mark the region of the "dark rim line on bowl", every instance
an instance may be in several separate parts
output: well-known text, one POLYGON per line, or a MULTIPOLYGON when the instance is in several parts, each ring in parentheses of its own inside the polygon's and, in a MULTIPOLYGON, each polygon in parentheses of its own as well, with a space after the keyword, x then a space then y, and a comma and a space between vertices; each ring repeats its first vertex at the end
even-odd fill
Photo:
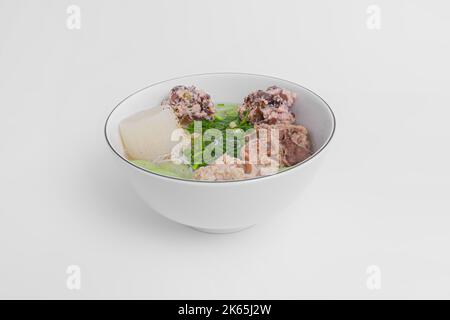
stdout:
POLYGON ((311 90, 303 86, 291 81, 275 77, 258 74, 231 72, 219 72, 217 73, 204 73, 187 75, 166 80, 155 83, 134 92, 119 102, 109 114, 105 122, 104 131, 106 141, 111 150, 121 159, 130 165, 149 174, 161 177, 163 178, 176 180, 188 183, 210 183, 214 184, 221 183, 238 183, 249 182, 260 179, 265 179, 286 173, 288 171, 292 170, 301 165, 308 162, 322 152, 332 139, 334 135, 336 127, 336 119, 333 111, 326 101, 320 96, 311 90), (186 78, 203 76, 207 76, 209 75, 237 75, 262 77, 286 82, 304 89, 316 96, 324 103, 330 112, 333 120, 333 125, 331 134, 321 148, 320 148, 305 160, 274 174, 264 176, 260 176, 247 179, 235 180, 223 180, 213 181, 201 180, 185 179, 163 175, 146 170, 134 164, 119 154, 111 144, 108 138, 107 132, 107 128, 110 118, 114 112, 120 105, 133 96, 141 92, 142 91, 157 85, 167 82, 186 78))

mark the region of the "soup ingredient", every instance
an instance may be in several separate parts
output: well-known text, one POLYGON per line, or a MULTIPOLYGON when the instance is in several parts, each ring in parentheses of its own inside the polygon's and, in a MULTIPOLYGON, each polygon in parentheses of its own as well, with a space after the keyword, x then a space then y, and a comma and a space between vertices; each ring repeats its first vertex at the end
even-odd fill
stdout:
POLYGON ((152 161, 159 158, 163 155, 170 153, 172 149, 177 143, 177 141, 171 141, 171 134, 178 128, 176 119, 172 111, 168 109, 153 108, 148 110, 139 112, 126 119, 121 122, 119 127, 123 145, 126 155, 129 160, 145 160, 152 161))
MULTIPOLYGON (((268 150, 278 150, 278 160, 282 166, 292 166, 304 160, 310 156, 312 152, 311 148, 311 144, 308 131, 306 128, 300 125, 288 124, 280 124, 274 125, 260 124, 255 127, 256 133, 256 140, 261 136, 262 130, 266 130, 265 135, 267 138, 268 150), (277 137, 276 141, 272 141, 273 137, 277 137), (271 131, 276 130, 276 133, 271 131)), ((242 159, 249 159, 249 154, 244 146, 243 151, 242 159)), ((253 138, 249 143, 255 143, 253 138)), ((269 156, 273 156, 271 153, 269 156)))
MULTIPOLYGON (((253 127, 253 125, 246 120, 248 119, 240 119, 238 112, 239 104, 217 104, 215 108, 216 108, 216 113, 214 119, 210 120, 202 120, 202 131, 205 131, 209 129, 217 129, 221 131, 225 132, 226 129, 241 129, 245 131, 253 127)), ((186 127, 187 131, 194 133, 194 121, 186 127)))
POLYGON ((193 179, 193 171, 189 166, 181 164, 176 164, 169 160, 160 162, 158 163, 145 160, 133 160, 130 162, 148 171, 162 175, 184 179, 193 179))
MULTIPOLYGON (((231 157, 238 157, 240 150, 244 144, 244 137, 247 130, 253 128, 253 125, 249 123, 246 119, 240 119, 238 112, 239 104, 217 104, 215 108, 216 110, 215 116, 213 120, 201 120, 201 134, 210 129, 216 129, 222 132, 223 142, 223 146, 222 151, 226 151, 231 157), (232 145, 234 146, 229 151, 226 147, 232 145)), ((195 123, 191 122, 186 128, 189 133, 193 135, 195 130, 195 123)), ((206 141, 202 139, 201 153, 203 153, 205 149, 209 144, 215 141, 206 141)), ((204 162, 199 164, 193 164, 194 169, 207 165, 204 162)), ((191 154, 191 163, 194 163, 194 154, 191 154)), ((214 156, 218 157, 217 158, 223 154, 223 152, 214 156)))
POLYGON ((256 124, 264 123, 269 124, 278 124, 282 123, 287 124, 291 124, 295 122, 295 116, 291 110, 296 98, 296 94, 288 90, 280 88, 276 86, 272 86, 264 90, 258 90, 249 94, 244 100, 244 103, 239 107, 239 112, 241 119, 248 119, 249 123, 256 124))
POLYGON ((186 126, 194 120, 212 120, 215 112, 213 103, 209 94, 193 86, 186 87, 188 86, 179 85, 171 89, 167 98, 162 103, 163 106, 170 106, 174 112, 182 126, 186 126))
POLYGON ((253 177, 274 174, 279 172, 280 164, 278 150, 279 144, 272 140, 267 136, 264 138, 256 136, 261 133, 261 129, 260 131, 256 131, 245 137, 249 138, 247 142, 241 150, 241 158, 246 165, 246 172, 249 177, 253 177))
POLYGON ((278 162, 266 156, 262 156, 257 163, 253 163, 229 156, 228 154, 224 154, 217 159, 213 164, 201 167, 194 171, 193 177, 195 180, 218 181, 240 180, 253 178, 255 177, 268 175, 277 173, 279 170, 279 166, 278 162))
POLYGON ((215 163, 196 169, 194 172, 193 178, 196 180, 216 181, 225 180, 240 180, 245 178, 245 173, 244 166, 243 162, 239 159, 230 156, 226 154, 224 154, 217 159, 215 163))
POLYGON ((295 124, 295 116, 291 109, 296 99, 295 93, 275 86, 253 92, 246 97, 243 104, 221 104, 213 105, 209 94, 193 86, 177 86, 172 89, 167 97, 162 103, 162 107, 140 112, 120 122, 120 132, 126 156, 133 164, 153 173, 176 178, 209 181, 220 181, 243 180, 277 173, 306 159, 312 154, 312 147, 307 129, 300 125, 295 124))

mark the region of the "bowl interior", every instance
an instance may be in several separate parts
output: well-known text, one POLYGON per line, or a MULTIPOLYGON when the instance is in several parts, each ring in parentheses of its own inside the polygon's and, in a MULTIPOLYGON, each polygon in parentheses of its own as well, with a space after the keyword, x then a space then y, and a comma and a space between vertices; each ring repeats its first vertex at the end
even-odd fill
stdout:
POLYGON ((105 129, 106 136, 113 150, 124 158, 124 154, 119 133, 119 125, 122 120, 139 111, 154 107, 158 107, 171 88, 177 85, 194 85, 204 90, 210 94, 214 103, 241 103, 246 95, 253 91, 275 85, 297 93, 297 99, 293 107, 293 111, 296 116, 296 123, 304 126, 309 130, 314 153, 320 151, 332 137, 335 125, 335 121, 332 111, 321 98, 309 90, 297 84, 284 80, 261 75, 226 73, 215 73, 182 77, 158 83, 145 88, 131 95, 120 103, 113 111, 108 118, 105 129))

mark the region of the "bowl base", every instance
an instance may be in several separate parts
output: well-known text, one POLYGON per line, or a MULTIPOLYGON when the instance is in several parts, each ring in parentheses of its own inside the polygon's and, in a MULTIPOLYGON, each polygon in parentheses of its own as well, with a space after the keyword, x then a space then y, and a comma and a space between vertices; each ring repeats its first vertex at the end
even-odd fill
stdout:
POLYGON ((190 227, 200 232, 214 234, 227 234, 239 232, 250 228, 254 226, 255 225, 252 225, 248 226, 236 228, 216 229, 206 228, 190 227))

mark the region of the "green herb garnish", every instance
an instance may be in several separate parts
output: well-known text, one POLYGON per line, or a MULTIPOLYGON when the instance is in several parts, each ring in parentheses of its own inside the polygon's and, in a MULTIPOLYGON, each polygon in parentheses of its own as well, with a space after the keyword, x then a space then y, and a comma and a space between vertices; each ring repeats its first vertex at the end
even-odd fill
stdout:
MULTIPOLYGON (((213 150, 212 156, 216 159, 224 153, 225 149, 229 155, 233 157, 239 157, 240 150, 246 141, 244 136, 246 131, 253 128, 252 124, 248 122, 246 114, 242 119, 239 117, 238 104, 216 104, 216 112, 213 120, 207 120, 197 121, 197 126, 199 126, 198 122, 201 122, 201 128, 202 136, 208 129, 214 129, 219 130, 222 134, 222 140, 215 143, 222 143, 222 150, 217 155, 213 150), (227 135, 227 131, 232 134, 227 135), (232 147, 227 149, 227 145, 232 147)), ((210 144, 215 142, 215 139, 210 139, 213 141, 206 141, 203 136, 201 140, 201 146, 194 148, 195 142, 199 143, 193 136, 195 129, 195 122, 193 122, 188 125, 186 129, 192 136, 192 146, 191 150, 186 150, 185 154, 191 161, 193 170, 208 164, 203 161, 198 161, 204 153, 205 150, 210 144)))

